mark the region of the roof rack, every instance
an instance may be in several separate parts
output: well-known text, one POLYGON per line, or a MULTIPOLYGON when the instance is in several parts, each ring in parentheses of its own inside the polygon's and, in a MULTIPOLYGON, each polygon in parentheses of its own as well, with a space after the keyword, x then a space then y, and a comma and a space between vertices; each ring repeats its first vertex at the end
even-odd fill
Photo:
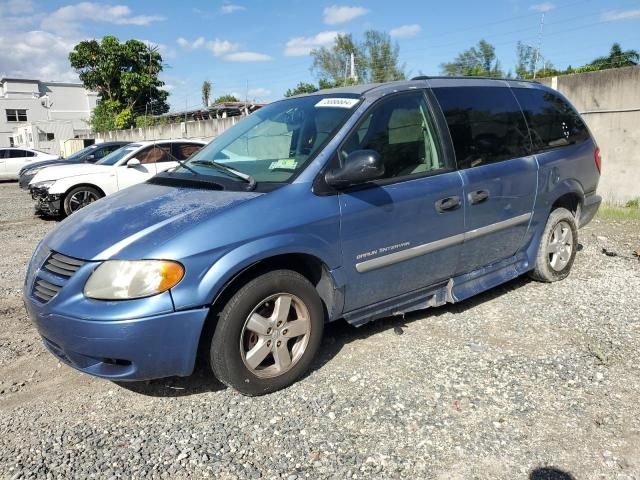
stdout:
POLYGON ((474 79, 511 81, 515 81, 533 83, 540 83, 531 79, 519 79, 499 77, 481 76, 428 76, 424 75, 422 76, 418 76, 411 78, 411 81, 425 80, 436 79, 474 79))

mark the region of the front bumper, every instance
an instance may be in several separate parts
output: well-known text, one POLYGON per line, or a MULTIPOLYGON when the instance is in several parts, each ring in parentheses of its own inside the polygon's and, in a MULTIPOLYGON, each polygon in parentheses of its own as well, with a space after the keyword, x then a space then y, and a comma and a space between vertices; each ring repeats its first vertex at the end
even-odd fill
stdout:
POLYGON ((46 314, 29 302, 33 301, 26 297, 25 302, 30 316, 37 328, 47 349, 61 361, 78 370, 95 376, 116 380, 145 380, 170 376, 189 376, 193 371, 201 332, 209 310, 205 308, 196 309, 122 321, 95 321, 56 314, 46 314))
POLYGON ((47 190, 43 188, 37 188, 31 187, 30 191, 32 198, 36 201, 34 206, 36 213, 53 216, 58 215, 62 213, 62 194, 49 194, 47 190))
POLYGON ((585 196, 584 202, 581 208, 579 222, 579 228, 581 228, 588 224, 595 216, 598 210, 601 203, 602 199, 599 195, 593 193, 585 196))
POLYGON ((28 173, 26 174, 20 174, 19 177, 19 186, 20 188, 25 190, 29 189, 29 184, 36 174, 34 173, 32 174, 28 173))

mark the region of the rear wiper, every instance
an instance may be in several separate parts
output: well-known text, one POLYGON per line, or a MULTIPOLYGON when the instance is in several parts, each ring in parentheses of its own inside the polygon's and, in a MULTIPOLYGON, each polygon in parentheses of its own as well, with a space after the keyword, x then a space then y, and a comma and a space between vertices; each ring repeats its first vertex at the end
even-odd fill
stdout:
POLYGON ((191 163, 195 164, 209 166, 218 170, 224 172, 242 180, 248 183, 248 190, 254 190, 256 186, 256 181, 251 175, 243 173, 239 171, 220 163, 210 160, 196 160, 191 163))

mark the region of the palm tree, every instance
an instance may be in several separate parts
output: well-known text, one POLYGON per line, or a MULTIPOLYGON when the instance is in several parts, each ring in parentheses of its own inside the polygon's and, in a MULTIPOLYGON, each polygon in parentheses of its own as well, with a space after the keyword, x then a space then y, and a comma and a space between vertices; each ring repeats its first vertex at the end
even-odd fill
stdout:
POLYGON ((619 68, 621 67, 638 65, 640 61, 640 53, 635 50, 622 51, 621 47, 619 43, 614 43, 612 46, 608 56, 599 57, 592 61, 589 65, 595 67, 599 70, 602 70, 610 68, 619 68))

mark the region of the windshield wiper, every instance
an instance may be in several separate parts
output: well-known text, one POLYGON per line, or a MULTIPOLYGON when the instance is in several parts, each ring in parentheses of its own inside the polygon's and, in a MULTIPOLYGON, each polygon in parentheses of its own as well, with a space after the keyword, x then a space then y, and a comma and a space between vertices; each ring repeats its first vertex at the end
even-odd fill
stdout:
POLYGON ((209 166, 213 168, 231 175, 244 181, 248 183, 248 190, 254 190, 256 186, 256 181, 251 175, 243 173, 239 171, 220 163, 210 160, 196 160, 191 163, 200 165, 209 166))
POLYGON ((200 175, 197 171, 188 166, 183 160, 179 160, 176 158, 175 160, 177 161, 179 165, 189 171, 194 175, 200 175))

